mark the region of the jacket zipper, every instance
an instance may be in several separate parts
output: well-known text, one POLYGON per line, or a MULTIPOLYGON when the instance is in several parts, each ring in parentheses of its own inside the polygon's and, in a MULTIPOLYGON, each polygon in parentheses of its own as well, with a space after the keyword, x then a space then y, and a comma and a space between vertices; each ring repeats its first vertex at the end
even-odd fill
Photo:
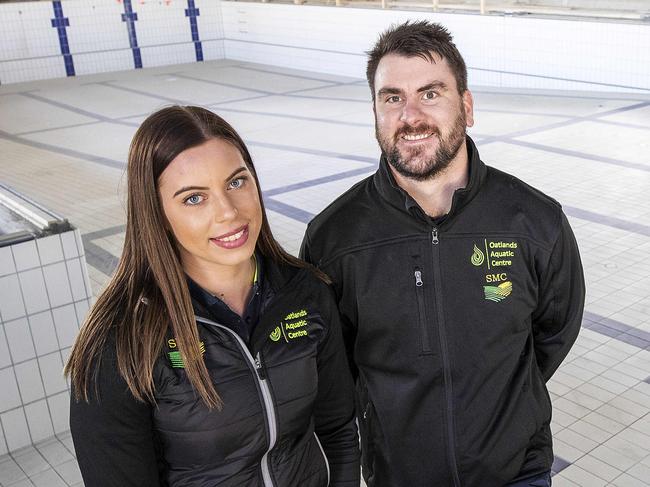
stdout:
POLYGON ((266 377, 262 361, 260 351, 254 358, 241 338, 235 332, 224 326, 207 319, 195 316, 196 320, 220 328, 224 330, 235 338, 239 344, 243 354, 249 363, 254 369, 254 374, 258 384, 263 400, 265 412, 265 418, 269 431, 269 445, 260 463, 264 485, 266 487, 275 487, 271 476, 268 456, 270 452, 274 447, 277 440, 277 426, 276 415, 269 386, 266 377))
POLYGON ((330 484, 330 471, 329 462, 327 458, 326 454, 318 437, 314 431, 314 436, 324 459, 327 471, 327 486, 331 485, 330 484))
POLYGON ((429 334, 428 333, 425 309, 424 296, 422 273, 418 266, 414 270, 416 299, 417 303, 421 333, 421 338, 422 342, 421 347, 423 353, 431 353, 429 334))
POLYGON ((441 347, 441 353, 443 366, 445 389, 447 428, 449 451, 453 482, 456 487, 460 487, 461 485, 459 477, 456 456, 455 435, 455 430, 453 422, 453 388, 449 360, 449 354, 447 345, 444 321, 444 314, 442 308, 442 298, 440 260, 439 236, 437 227, 433 227, 431 232, 432 236, 432 246, 434 270, 434 280, 435 300, 437 312, 439 336, 441 347))

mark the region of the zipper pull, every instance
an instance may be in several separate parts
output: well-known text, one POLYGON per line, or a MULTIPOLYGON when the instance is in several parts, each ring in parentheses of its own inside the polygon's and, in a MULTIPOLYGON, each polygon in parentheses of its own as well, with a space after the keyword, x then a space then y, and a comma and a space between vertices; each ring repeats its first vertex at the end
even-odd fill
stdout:
POLYGON ((423 284, 422 278, 422 274, 420 270, 415 270, 414 274, 415 278, 415 282, 417 287, 421 287, 423 284))
POLYGON ((438 229, 434 227, 432 230, 432 242, 435 246, 436 245, 439 243, 438 233, 438 229))
POLYGON ((265 380, 266 376, 262 362, 260 352, 258 352, 255 358, 255 367, 258 375, 261 380, 265 380))

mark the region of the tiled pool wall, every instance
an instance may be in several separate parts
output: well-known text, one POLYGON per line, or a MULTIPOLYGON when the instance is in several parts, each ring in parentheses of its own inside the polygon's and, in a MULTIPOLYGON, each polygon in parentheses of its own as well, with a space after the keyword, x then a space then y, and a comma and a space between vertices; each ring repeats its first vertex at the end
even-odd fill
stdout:
POLYGON ((74 339, 89 308, 92 296, 81 238, 77 229, 0 248, 0 392, 0 455, 27 446, 68 430, 69 398, 69 385, 63 375, 63 367, 74 339))

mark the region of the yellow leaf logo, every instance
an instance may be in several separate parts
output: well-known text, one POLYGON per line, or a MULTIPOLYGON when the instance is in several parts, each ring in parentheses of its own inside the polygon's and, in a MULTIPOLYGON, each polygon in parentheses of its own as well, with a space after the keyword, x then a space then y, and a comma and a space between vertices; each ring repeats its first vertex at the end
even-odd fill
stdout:
POLYGON ((471 257, 471 263, 475 266, 480 266, 484 263, 485 259, 485 256, 483 252, 474 244, 474 252, 471 257))
POLYGON ((281 330, 279 326, 277 326, 274 330, 269 336, 272 341, 277 342, 281 337, 281 330))

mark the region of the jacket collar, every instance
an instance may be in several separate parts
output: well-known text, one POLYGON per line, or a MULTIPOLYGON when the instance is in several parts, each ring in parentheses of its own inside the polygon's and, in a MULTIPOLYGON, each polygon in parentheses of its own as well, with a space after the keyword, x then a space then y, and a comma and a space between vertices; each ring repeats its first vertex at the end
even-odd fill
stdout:
MULTIPOLYGON (((430 219, 411 196, 397 184, 384 154, 382 154, 379 167, 373 178, 375 187, 379 193, 387 202, 401 211, 407 212, 413 216, 429 221, 430 219)), ((487 172, 487 168, 481 160, 476 146, 470 137, 466 135, 466 142, 469 164, 469 179, 466 187, 456 190, 453 196, 451 210, 446 216, 440 218, 440 222, 451 219, 466 205, 470 202, 480 189, 485 179, 487 172)))

